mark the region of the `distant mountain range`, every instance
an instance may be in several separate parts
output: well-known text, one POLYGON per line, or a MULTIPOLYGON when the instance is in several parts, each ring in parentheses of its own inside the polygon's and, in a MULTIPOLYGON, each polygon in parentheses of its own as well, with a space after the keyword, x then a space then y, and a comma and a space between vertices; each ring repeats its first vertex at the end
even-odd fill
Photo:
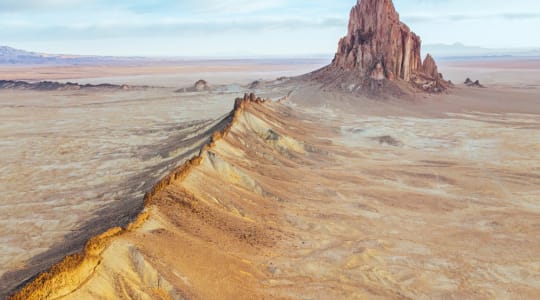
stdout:
POLYGON ((444 59, 459 58, 464 58, 468 57, 472 58, 485 57, 483 58, 494 57, 531 57, 540 56, 540 48, 500 48, 500 49, 469 46, 459 43, 453 44, 431 44, 423 45, 422 48, 424 55, 429 53, 438 58, 444 59))
POLYGON ((6 46, 0 46, 0 65, 75 65, 113 63, 140 62, 149 60, 141 57, 123 57, 101 56, 64 55, 60 54, 49 54, 25 51, 6 46))
MULTIPOLYGON (((25 51, 6 46, 0 46, 0 65, 77 65, 110 64, 141 63, 155 61, 183 61, 186 59, 176 58, 156 58, 134 57, 96 56, 52 54, 25 51)), ((469 46, 460 43, 450 44, 427 44, 422 47, 423 55, 429 53, 439 59, 468 58, 476 58, 481 57, 485 58, 496 57, 540 57, 540 48, 518 48, 498 49, 469 46)), ((328 58, 333 57, 333 54, 327 54, 328 58)))

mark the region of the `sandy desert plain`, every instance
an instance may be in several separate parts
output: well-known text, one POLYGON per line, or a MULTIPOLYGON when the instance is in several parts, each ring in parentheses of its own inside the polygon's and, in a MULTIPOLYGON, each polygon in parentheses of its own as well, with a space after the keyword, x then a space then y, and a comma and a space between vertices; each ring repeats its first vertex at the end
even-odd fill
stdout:
POLYGON ((322 67, 327 61, 261 63, 227 62, 171 66, 6 67, 1 69, 0 79, 49 80, 150 86, 125 90, 86 90, 56 91, 0 90, 0 297, 8 296, 67 255, 79 252, 90 237, 120 226, 86 246, 84 257, 72 256, 75 266, 66 261, 40 278, 42 292, 30 284, 14 299, 111 299, 509 299, 540 299, 540 59, 489 59, 441 62, 438 69, 457 85, 447 92, 435 95, 419 94, 411 99, 374 99, 346 93, 326 92, 315 85, 288 78, 322 67), (192 157, 211 140, 187 175, 175 177, 142 207, 144 194, 166 175, 192 157), (212 91, 175 93, 201 78, 209 81, 212 91), (232 115, 234 100, 249 91, 272 102, 240 101, 232 115), (480 79, 486 88, 473 88, 460 84, 465 78, 480 79), (217 131, 223 132, 219 139, 211 136, 217 131))

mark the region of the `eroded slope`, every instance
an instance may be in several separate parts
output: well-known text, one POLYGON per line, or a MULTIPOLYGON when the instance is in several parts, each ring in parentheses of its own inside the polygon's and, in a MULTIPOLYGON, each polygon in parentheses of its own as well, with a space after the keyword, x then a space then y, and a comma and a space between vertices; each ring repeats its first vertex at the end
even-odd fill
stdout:
POLYGON ((66 299, 233 299, 298 298, 312 299, 359 298, 375 299, 462 298, 490 299, 501 296, 512 298, 535 298, 540 296, 539 218, 538 195, 540 188, 538 157, 538 139, 532 136, 540 130, 538 117, 533 115, 500 116, 485 114, 461 114, 439 119, 403 117, 337 118, 302 114, 280 104, 247 97, 237 101, 228 124, 200 154, 166 178, 147 195, 145 212, 127 229, 114 229, 90 242, 84 254, 68 258, 25 288, 15 299, 61 298, 66 299), (511 142, 521 136, 530 137, 521 144, 511 142))

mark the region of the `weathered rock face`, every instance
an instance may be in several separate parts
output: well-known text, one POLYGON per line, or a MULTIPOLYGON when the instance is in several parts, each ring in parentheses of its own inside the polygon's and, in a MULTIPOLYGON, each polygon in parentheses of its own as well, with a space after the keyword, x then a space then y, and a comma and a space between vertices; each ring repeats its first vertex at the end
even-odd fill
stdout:
POLYGON ((435 61, 432 56, 428 54, 425 59, 422 65, 422 70, 424 74, 425 75, 435 80, 440 78, 440 75, 438 71, 438 68, 435 61))
POLYGON ((359 0, 356 6, 351 10, 347 36, 340 40, 338 50, 332 65, 348 70, 359 70, 365 73, 370 72, 379 64, 383 66, 385 78, 396 79, 410 80, 412 74, 422 67, 420 55, 421 39, 404 24, 400 22, 399 17, 391 0, 359 0))
POLYGON ((421 38, 410 30, 408 26, 401 22, 393 4, 391 0, 358 0, 357 4, 351 10, 348 28, 348 34, 340 40, 337 52, 333 61, 329 68, 346 72, 353 72, 360 75, 359 81, 365 79, 378 81, 391 80, 402 80, 411 82, 413 86, 431 92, 438 92, 447 88, 438 71, 437 65, 432 57, 428 55, 423 63, 421 59, 421 38))

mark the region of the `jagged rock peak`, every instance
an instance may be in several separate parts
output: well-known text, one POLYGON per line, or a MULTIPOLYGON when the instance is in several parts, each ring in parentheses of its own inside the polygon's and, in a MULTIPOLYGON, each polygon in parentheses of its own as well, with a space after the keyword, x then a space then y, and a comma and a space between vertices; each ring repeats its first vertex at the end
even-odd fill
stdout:
POLYGON ((421 39, 404 24, 400 20, 391 0, 360 0, 351 10, 347 36, 341 39, 333 64, 335 66, 347 70, 359 70, 368 75, 379 64, 383 69, 385 77, 391 80, 396 79, 410 80, 412 74, 422 67, 420 55, 421 39))
POLYGON ((425 85, 426 81, 430 79, 434 81, 433 85, 437 85, 439 90, 444 90, 443 84, 438 80, 441 78, 434 60, 429 54, 422 63, 421 56, 421 38, 411 31, 408 26, 401 22, 393 4, 392 0, 358 0, 356 5, 351 9, 347 35, 340 40, 337 52, 333 61, 331 67, 338 70, 359 72, 362 77, 374 80, 381 81, 385 79, 392 80, 402 80, 411 82, 417 87, 425 85))
POLYGON ((432 79, 438 79, 440 76, 436 62, 430 54, 427 54, 427 55, 422 65, 422 69, 424 74, 432 79))

